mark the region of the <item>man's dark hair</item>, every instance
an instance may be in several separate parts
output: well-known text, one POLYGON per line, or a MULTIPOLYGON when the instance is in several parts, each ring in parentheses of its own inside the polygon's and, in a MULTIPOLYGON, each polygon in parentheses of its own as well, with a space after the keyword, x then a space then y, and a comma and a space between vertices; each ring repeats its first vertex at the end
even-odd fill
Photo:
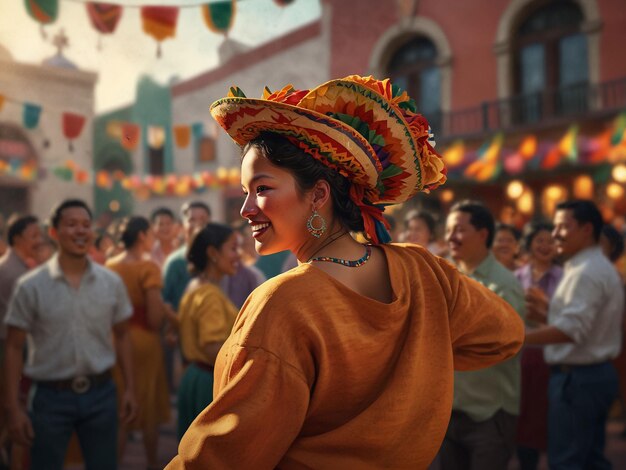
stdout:
POLYGON ((16 237, 22 235, 25 230, 32 224, 38 223, 38 219, 32 215, 24 215, 9 221, 7 236, 7 239, 9 246, 13 246, 16 237))
POLYGON ((407 213, 404 219, 404 225, 408 230, 408 225, 411 220, 418 219, 423 221, 426 225, 428 229, 432 236, 434 236, 436 228, 436 221, 434 216, 429 212, 422 210, 412 210, 407 213))
POLYGON ((470 223, 478 230, 483 229, 487 229, 488 234, 486 242, 486 247, 491 249, 495 233, 495 221, 491 212, 482 202, 474 200, 463 200, 456 203, 451 207, 450 212, 464 212, 470 214, 470 223))
POLYGON ((175 216, 173 211, 170 209, 166 207, 159 207, 152 212, 150 216, 150 222, 154 224, 158 216, 167 216, 171 218, 173 220, 175 220, 175 216))
POLYGON ((573 218, 581 225, 588 223, 592 224, 593 230, 593 235, 595 242, 598 242, 604 223, 601 213, 594 202, 587 200, 577 199, 579 200, 570 200, 559 203, 556 207, 556 210, 571 210, 573 218))
POLYGON ((68 199, 63 201, 54 208, 51 213, 50 218, 50 226, 56 229, 59 227, 60 221, 62 217, 62 214, 65 209, 76 207, 85 209, 88 214, 90 219, 94 219, 93 218, 91 210, 87 204, 83 200, 77 199, 68 199))
POLYGON ((207 212, 210 218, 211 214, 212 216, 210 207, 205 203, 199 200, 187 202, 181 207, 181 214, 185 217, 190 210, 195 208, 196 209, 202 209, 207 212))

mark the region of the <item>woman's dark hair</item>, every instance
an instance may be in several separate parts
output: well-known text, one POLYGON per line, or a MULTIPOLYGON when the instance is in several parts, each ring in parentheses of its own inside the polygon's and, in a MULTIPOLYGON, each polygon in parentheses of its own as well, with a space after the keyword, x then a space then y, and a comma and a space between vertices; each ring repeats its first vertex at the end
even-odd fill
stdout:
POLYGON ((602 228, 601 232, 601 236, 604 236, 608 241, 610 245, 610 252, 608 253, 608 257, 611 262, 615 262, 620 258, 624 251, 624 237, 613 225, 609 224, 605 224, 602 228))
POLYGON ((521 237, 521 232, 515 227, 509 224, 498 222, 495 227, 495 233, 502 231, 506 231, 510 233, 515 239, 515 240, 519 242, 521 237))
POLYGON ((329 183, 334 212, 340 221, 348 230, 356 232, 364 232, 364 226, 361 211, 349 196, 351 184, 349 180, 334 170, 326 166, 290 142, 287 138, 272 132, 262 132, 259 136, 246 144, 242 151, 242 159, 251 148, 257 149, 263 157, 267 158, 271 163, 292 173, 300 190, 304 192, 311 189, 319 179, 323 179, 329 183))
POLYGON ((129 249, 136 243, 140 233, 145 233, 150 227, 150 223, 147 218, 140 216, 132 216, 123 224, 123 228, 121 231, 120 239, 125 249, 129 249))
POLYGON ((226 241, 235 231, 227 225, 216 223, 209 223, 195 234, 187 251, 186 258, 189 263, 189 270, 192 275, 198 275, 206 269, 209 260, 207 253, 208 248, 212 246, 219 250, 226 241))
POLYGON ((430 233, 432 238, 434 237, 436 228, 436 222, 435 218, 431 213, 424 211, 416 209, 408 212, 404 219, 404 225, 408 230, 408 225, 411 220, 419 219, 423 221, 426 225, 430 233))
POLYGON ((545 231, 552 233, 554 227, 551 223, 544 221, 538 221, 540 220, 528 222, 524 227, 522 237, 523 243, 523 247, 526 252, 529 252, 531 246, 534 239, 540 232, 545 231))

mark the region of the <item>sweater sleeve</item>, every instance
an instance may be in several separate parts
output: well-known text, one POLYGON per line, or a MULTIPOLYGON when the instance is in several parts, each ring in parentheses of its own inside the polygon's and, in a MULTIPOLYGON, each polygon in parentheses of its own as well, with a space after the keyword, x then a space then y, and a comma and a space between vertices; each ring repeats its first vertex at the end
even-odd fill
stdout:
POLYGON ((439 265, 443 268, 447 283, 449 302, 449 323, 454 359, 454 369, 460 371, 475 370, 491 366, 514 356, 522 346, 524 339, 524 326, 522 318, 508 302, 476 281, 462 274, 448 262, 442 259, 439 265))
POLYGON ((243 347, 234 343, 229 343, 228 347, 219 353, 217 370, 222 372, 216 379, 217 396, 214 402, 198 416, 180 442, 177 456, 165 469, 242 468, 269 469, 275 468, 301 429, 308 407, 310 391, 306 380, 299 371, 270 352, 260 348, 243 347))

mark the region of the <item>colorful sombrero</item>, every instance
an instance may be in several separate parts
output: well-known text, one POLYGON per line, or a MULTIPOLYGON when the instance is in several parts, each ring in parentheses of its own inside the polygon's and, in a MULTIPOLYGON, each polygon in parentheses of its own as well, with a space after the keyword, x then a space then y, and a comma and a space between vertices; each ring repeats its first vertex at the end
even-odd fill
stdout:
POLYGON ((309 154, 349 179, 353 185, 351 196, 363 212, 366 231, 373 242, 384 242, 388 237, 380 224, 386 224, 382 215, 384 205, 404 202, 420 191, 429 191, 444 183, 446 172, 441 156, 434 150, 428 123, 424 117, 416 113, 415 103, 406 93, 392 85, 390 81, 352 75, 342 79, 332 80, 311 90, 295 90, 290 84, 278 92, 272 93, 266 88, 262 99, 249 99, 236 87, 231 88, 228 96, 213 103, 210 109, 212 115, 238 145, 244 145, 264 131, 271 131, 282 135, 309 154))

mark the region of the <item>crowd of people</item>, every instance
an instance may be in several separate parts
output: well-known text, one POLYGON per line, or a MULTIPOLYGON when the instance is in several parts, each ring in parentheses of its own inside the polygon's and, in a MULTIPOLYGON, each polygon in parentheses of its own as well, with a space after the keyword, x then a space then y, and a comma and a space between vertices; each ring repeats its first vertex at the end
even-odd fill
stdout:
POLYGON ((170 208, 160 207, 148 216, 134 215, 95 229, 91 208, 82 200, 68 199, 53 207, 46 229, 33 215, 16 215, 7 222, 6 251, 0 259, 0 341, 3 364, 0 431, 3 465, 15 469, 63 468, 65 462, 84 462, 87 469, 114 469, 122 458, 129 436, 141 436, 148 468, 158 468, 159 427, 171 420, 172 395, 176 398, 179 449, 168 468, 427 468, 433 460, 442 469, 506 469, 513 458, 523 470, 537 469, 544 452, 552 469, 611 468, 604 452, 606 422, 613 406, 626 403, 626 356, 622 350, 624 283, 616 264, 623 258, 624 235, 603 220, 593 201, 562 201, 551 220, 532 220, 522 228, 498 222, 483 201, 459 200, 441 215, 405 203, 419 190, 436 188, 446 177, 431 144, 428 126, 412 113, 410 99, 387 83, 353 76, 304 93, 289 88, 264 100, 247 100, 240 92, 213 105, 213 116, 242 148, 243 222, 233 226, 212 220, 211 208, 201 200, 185 201, 178 215, 170 208), (357 112, 350 99, 376 110, 358 114, 361 126, 384 108, 391 118, 385 126, 372 124, 371 146, 345 122, 329 116, 329 106, 339 116, 357 112), (298 102, 297 118, 309 115, 315 119, 279 126, 261 118, 265 109, 292 114, 298 102), (332 138, 335 148, 351 140, 351 153, 322 154, 319 138, 332 138), (398 204, 392 215, 382 214, 381 202, 398 204), (411 187, 404 183, 419 169, 411 187))

